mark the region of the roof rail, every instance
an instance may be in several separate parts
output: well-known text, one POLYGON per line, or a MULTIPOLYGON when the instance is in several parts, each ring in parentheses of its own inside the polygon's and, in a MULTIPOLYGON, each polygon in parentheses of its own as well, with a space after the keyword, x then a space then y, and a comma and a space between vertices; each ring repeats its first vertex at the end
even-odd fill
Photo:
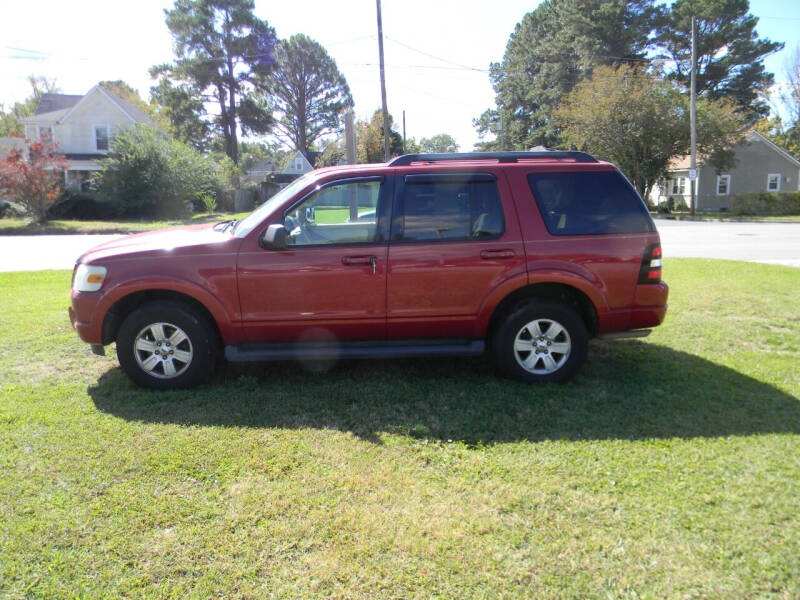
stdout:
POLYGON ((531 159, 550 159, 554 160, 565 159, 571 159, 576 162, 589 163, 595 163, 599 161, 588 153, 577 151, 536 151, 522 152, 504 151, 502 152, 484 152, 450 153, 412 154, 398 156, 389 162, 387 166, 407 166, 415 162, 433 162, 467 160, 496 160, 501 163, 515 163, 520 160, 531 159))

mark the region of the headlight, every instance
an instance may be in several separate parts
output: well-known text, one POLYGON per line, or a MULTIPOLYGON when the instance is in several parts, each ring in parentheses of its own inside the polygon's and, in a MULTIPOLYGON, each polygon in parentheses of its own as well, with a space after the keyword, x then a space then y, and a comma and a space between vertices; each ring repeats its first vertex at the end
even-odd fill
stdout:
POLYGON ((104 281, 107 271, 106 267, 81 264, 77 268, 73 283, 73 290, 80 292, 92 292, 100 289, 104 281))

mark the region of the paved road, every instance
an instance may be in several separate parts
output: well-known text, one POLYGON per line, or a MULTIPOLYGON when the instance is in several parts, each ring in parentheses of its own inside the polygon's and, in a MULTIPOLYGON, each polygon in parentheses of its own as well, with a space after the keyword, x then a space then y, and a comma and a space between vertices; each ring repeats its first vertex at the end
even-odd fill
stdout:
POLYGON ((661 236, 664 257, 697 257, 725 259, 785 265, 800 267, 800 223, 689 222, 657 219, 656 224, 661 236))
MULTIPOLYGON (((800 223, 751 223, 674 221, 658 219, 656 223, 660 233, 665 257, 707 257, 788 265, 800 268, 800 223)), ((71 269, 77 257, 89 248, 119 236, 111 235, 55 235, 51 236, 0 236, 0 271, 16 271, 50 269, 71 269)))
POLYGON ((24 271, 50 269, 72 269, 77 258, 84 252, 92 247, 120 236, 116 235, 36 235, 34 236, 0 236, 0 271, 24 271))

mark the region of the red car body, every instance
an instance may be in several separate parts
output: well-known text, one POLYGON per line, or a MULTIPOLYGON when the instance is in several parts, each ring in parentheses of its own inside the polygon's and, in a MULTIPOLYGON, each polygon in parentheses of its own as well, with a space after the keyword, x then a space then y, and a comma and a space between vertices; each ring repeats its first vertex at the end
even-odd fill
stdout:
POLYGON ((663 321, 667 307, 668 286, 660 280, 641 282, 643 260, 649 248, 661 248, 657 231, 592 235, 552 235, 547 228, 526 178, 534 173, 616 171, 613 165, 603 162, 586 163, 554 158, 506 163, 489 160, 420 161, 405 165, 360 165, 322 169, 307 176, 306 184, 242 237, 207 224, 128 236, 97 246, 80 257, 78 263, 106 266, 107 274, 99 291, 72 293, 71 319, 82 340, 96 346, 111 343, 126 312, 149 297, 183 298, 206 311, 215 324, 223 346, 262 342, 293 342, 299 340, 380 341, 404 339, 486 339, 494 318, 509 300, 540 290, 566 289, 582 302, 590 336, 654 327, 663 321), (385 186, 413 174, 455 174, 475 171, 495 176, 505 223, 502 235, 494 239, 408 243, 386 240, 374 243, 343 244, 265 249, 260 241, 269 224, 280 223, 286 209, 313 190, 338 179, 382 176, 385 186))

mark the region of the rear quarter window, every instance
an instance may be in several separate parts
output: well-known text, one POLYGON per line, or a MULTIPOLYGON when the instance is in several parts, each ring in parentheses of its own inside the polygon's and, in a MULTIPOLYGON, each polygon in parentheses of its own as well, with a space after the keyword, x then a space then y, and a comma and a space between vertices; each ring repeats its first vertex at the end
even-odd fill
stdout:
POLYGON ((617 171, 533 173, 527 176, 530 187, 549 233, 555 235, 576 235, 653 232, 655 228, 644 203, 629 182, 617 171))

